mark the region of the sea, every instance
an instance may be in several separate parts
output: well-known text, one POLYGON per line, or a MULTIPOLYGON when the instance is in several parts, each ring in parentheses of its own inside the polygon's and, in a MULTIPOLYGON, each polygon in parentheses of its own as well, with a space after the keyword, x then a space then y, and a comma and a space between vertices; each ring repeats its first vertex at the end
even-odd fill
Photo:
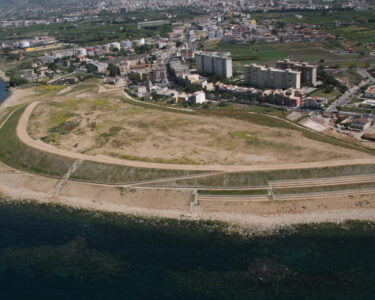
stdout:
POLYGON ((210 221, 187 221, 127 216, 118 214, 80 210, 56 205, 38 204, 31 202, 11 202, 0 200, 0 299, 226 299, 342 299, 375 299, 375 223, 354 221, 337 224, 327 223, 311 225, 299 225, 283 229, 271 234, 255 234, 252 229, 238 229, 222 223, 210 221))
POLYGON ((6 86, 5 82, 0 79, 0 103, 2 103, 9 95, 8 91, 6 90, 6 86))

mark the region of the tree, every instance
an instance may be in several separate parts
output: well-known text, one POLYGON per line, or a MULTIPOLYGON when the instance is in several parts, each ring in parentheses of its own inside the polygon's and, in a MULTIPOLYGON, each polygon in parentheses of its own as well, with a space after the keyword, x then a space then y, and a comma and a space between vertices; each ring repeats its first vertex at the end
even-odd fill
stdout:
POLYGON ((142 80, 141 76, 137 73, 131 73, 128 75, 130 82, 131 80, 132 84, 136 85, 141 82, 142 82, 142 80))
POLYGON ((109 64, 107 70, 108 68, 109 74, 111 77, 115 77, 121 75, 121 73, 119 67, 115 65, 111 64, 109 64))
POLYGON ((57 65, 54 63, 48 63, 47 65, 48 69, 52 71, 56 71, 57 69, 57 65))
POLYGON ((18 77, 11 77, 9 81, 9 85, 10 87, 14 87, 22 85, 28 83, 28 81, 26 79, 18 77))
POLYGON ((86 67, 88 73, 94 73, 98 71, 98 70, 97 66, 96 66, 92 64, 87 64, 86 67))

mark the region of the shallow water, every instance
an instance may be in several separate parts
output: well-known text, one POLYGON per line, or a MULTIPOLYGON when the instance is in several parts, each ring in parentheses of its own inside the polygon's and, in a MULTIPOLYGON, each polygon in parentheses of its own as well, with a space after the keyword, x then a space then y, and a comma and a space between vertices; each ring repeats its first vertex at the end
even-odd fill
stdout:
POLYGON ((299 226, 291 233, 285 232, 269 237, 245 238, 235 234, 227 235, 225 225, 217 223, 159 220, 149 220, 102 213, 93 213, 64 208, 29 204, 11 204, 0 201, 0 299, 300 299, 375 299, 375 225, 370 223, 351 222, 344 225, 325 224, 317 226, 299 226))
POLYGON ((9 95, 10 94, 6 91, 5 87, 6 88, 5 84, 0 78, 0 103, 4 101, 9 95))

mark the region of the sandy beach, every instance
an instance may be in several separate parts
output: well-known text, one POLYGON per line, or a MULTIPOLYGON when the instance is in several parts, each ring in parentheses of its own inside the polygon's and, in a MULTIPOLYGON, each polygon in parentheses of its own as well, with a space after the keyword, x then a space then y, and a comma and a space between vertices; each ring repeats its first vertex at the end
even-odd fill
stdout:
POLYGON ((333 197, 329 199, 309 199, 298 201, 283 201, 250 203, 247 208, 242 206, 241 211, 223 208, 222 206, 207 207, 206 205, 199 205, 191 211, 189 207, 192 195, 189 191, 155 189, 151 190, 139 188, 131 189, 121 188, 114 186, 67 181, 59 191, 58 195, 54 196, 54 192, 60 180, 21 172, 0 164, 0 195, 11 201, 19 201, 23 199, 31 200, 41 203, 50 203, 83 209, 110 212, 146 217, 153 217, 196 220, 212 220, 225 222, 241 228, 252 228, 258 231, 269 231, 293 224, 331 222, 339 223, 348 220, 358 220, 375 221, 375 195, 342 197, 333 197), (364 206, 358 206, 361 202, 364 206))
POLYGON ((0 104, 0 108, 2 109, 13 106, 29 102, 30 100, 29 96, 30 96, 34 94, 33 88, 27 88, 23 89, 19 88, 11 88, 9 89, 10 95, 5 101, 0 104))

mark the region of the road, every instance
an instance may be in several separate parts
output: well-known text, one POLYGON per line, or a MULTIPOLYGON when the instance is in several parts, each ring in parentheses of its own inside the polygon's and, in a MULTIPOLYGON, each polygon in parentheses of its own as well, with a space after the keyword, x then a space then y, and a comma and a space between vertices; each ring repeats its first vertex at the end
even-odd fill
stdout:
POLYGON ((366 79, 367 78, 369 83, 372 84, 374 84, 375 82, 375 78, 366 70, 368 69, 357 69, 357 71, 362 77, 366 79))
POLYGON ((375 82, 375 78, 371 76, 372 75, 368 73, 366 69, 357 69, 357 72, 365 79, 358 85, 354 86, 347 91, 346 93, 341 96, 326 109, 326 112, 329 113, 336 112, 338 106, 343 106, 351 102, 353 98, 360 95, 361 94, 360 89, 362 87, 368 84, 374 84, 375 82))
POLYGON ((360 88, 368 83, 366 81, 362 81, 360 84, 351 88, 336 100, 326 109, 326 112, 329 113, 337 112, 337 107, 343 106, 351 102, 354 97, 360 95, 360 88))

